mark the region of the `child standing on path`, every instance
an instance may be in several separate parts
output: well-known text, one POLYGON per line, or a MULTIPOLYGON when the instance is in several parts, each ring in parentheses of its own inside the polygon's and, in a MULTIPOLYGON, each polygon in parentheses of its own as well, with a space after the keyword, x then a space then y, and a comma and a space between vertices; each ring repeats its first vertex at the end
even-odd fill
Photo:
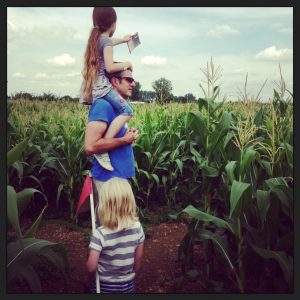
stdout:
MULTIPOLYGON (((116 29, 116 24, 117 18, 115 10, 111 7, 95 7, 93 11, 93 23, 94 27, 91 32, 85 53, 83 74, 84 80, 81 87, 83 99, 83 102, 90 104, 99 98, 106 99, 120 115, 114 120, 108 128, 104 138, 113 138, 133 115, 132 107, 114 90, 105 73, 105 72, 112 73, 133 68, 131 62, 114 63, 113 54, 113 46, 129 41, 131 36, 127 35, 120 39, 112 37, 116 29)), ((111 164, 108 153, 94 154, 94 156, 102 167, 110 171, 114 170, 111 164)))
POLYGON ((98 209, 98 217, 101 219, 102 225, 96 229, 91 238, 89 249, 89 256, 86 264, 88 272, 98 272, 100 281, 100 293, 134 293, 134 279, 141 267, 141 262, 143 254, 145 236, 141 225, 136 215, 136 205, 133 193, 130 185, 126 179, 114 177, 103 184, 99 195, 101 199, 98 209))

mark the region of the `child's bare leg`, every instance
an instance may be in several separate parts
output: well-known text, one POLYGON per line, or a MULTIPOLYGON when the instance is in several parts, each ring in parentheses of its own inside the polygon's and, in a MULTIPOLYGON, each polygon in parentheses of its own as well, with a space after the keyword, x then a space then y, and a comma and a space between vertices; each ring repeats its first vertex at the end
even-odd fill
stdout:
POLYGON ((114 119, 107 130, 104 136, 104 138, 111 138, 115 137, 115 136, 125 124, 127 122, 133 117, 131 116, 120 115, 114 119))
MULTIPOLYGON (((115 136, 125 124, 126 122, 130 120, 132 116, 128 116, 120 115, 114 119, 107 130, 106 134, 105 132, 104 138, 111 138, 115 137, 115 136)), ((105 153, 94 154, 94 156, 102 167, 110 171, 113 171, 114 169, 110 161, 109 155, 106 151, 105 153)))

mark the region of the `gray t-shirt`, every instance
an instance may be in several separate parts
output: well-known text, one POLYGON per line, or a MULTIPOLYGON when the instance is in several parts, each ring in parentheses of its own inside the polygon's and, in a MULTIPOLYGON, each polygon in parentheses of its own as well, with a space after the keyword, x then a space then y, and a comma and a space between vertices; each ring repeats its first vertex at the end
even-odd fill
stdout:
POLYGON ((105 65, 103 52, 105 47, 109 46, 113 47, 112 39, 108 37, 102 36, 100 36, 99 43, 99 48, 100 66, 97 80, 96 81, 93 86, 92 91, 92 95, 93 101, 99 98, 103 97, 113 88, 107 77, 105 75, 105 65))

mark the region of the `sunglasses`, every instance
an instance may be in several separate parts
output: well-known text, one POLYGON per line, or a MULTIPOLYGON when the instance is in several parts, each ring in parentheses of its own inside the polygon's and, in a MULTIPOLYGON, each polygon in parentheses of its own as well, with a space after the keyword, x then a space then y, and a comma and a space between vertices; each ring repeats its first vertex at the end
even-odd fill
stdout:
POLYGON ((116 77, 120 79, 125 79, 127 82, 131 84, 133 82, 135 82, 134 78, 130 77, 124 77, 126 76, 122 77, 116 77))

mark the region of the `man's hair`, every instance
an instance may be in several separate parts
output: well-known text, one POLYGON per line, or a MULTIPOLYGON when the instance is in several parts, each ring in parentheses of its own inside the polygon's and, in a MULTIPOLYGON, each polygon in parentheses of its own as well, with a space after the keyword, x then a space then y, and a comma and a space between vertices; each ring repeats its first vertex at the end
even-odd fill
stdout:
MULTIPOLYGON (((111 81, 112 78, 117 77, 115 78, 121 77, 122 72, 124 72, 123 70, 121 71, 110 73, 106 72, 106 71, 105 69, 105 74, 107 78, 111 81)), ((132 68, 127 68, 128 71, 129 69, 132 73, 132 68)), ((118 62, 113 62, 116 63, 120 63, 118 62)))
POLYGON ((101 199, 98 208, 98 215, 102 225, 107 228, 114 230, 120 230, 125 229, 131 226, 138 220, 137 215, 137 208, 133 192, 128 180, 122 178, 114 177, 104 183, 101 188, 99 194, 99 199, 101 199))

